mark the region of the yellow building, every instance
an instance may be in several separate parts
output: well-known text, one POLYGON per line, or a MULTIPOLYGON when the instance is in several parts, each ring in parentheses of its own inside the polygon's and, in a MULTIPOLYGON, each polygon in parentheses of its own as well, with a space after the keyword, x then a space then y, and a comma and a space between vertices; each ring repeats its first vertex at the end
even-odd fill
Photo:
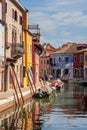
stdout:
POLYGON ((28 10, 26 10, 25 12, 24 10, 23 18, 24 22, 23 20, 23 39, 25 51, 25 53, 23 57, 23 71, 24 83, 24 87, 28 86, 29 84, 28 77, 26 72, 28 71, 29 67, 32 68, 32 34, 29 32, 28 27, 28 10))

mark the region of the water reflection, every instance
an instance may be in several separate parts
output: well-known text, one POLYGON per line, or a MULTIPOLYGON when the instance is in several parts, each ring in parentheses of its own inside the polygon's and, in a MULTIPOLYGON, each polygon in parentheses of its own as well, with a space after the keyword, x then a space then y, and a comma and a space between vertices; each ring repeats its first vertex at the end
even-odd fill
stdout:
POLYGON ((2 130, 17 130, 18 129, 22 130, 22 108, 17 107, 14 112, 8 113, 9 114, 5 115, 4 116, 1 120, 1 122, 0 120, 2 130))
POLYGON ((32 106, 32 101, 28 102, 25 106, 17 107, 13 108, 13 111, 12 109, 9 111, 4 113, 7 113, 2 115, 1 113, 0 122, 0 130, 33 130, 32 114, 32 110, 31 112, 32 106))
POLYGON ((83 105, 83 103, 82 98, 85 93, 87 93, 87 89, 86 87, 82 87, 75 84, 65 84, 64 89, 61 90, 63 91, 57 91, 56 93, 54 92, 49 98, 41 99, 33 99, 29 101, 26 105, 21 107, 21 108, 18 107, 5 114, 5 113, 0 116, 0 130, 50 130, 59 130, 57 129, 64 130, 72 130, 70 129, 76 130, 80 129, 81 130, 86 130, 87 128, 86 124, 87 112, 87 107, 83 105))

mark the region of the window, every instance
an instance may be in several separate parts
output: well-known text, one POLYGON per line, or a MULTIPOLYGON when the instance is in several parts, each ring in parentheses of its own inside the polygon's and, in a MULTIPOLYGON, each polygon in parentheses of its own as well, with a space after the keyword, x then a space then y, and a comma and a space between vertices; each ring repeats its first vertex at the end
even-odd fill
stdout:
POLYGON ((15 13, 13 8, 12 11, 12 17, 14 20, 15 13))
POLYGON ((85 61, 87 61, 87 54, 85 57, 85 61))
POLYGON ((17 22, 17 11, 15 9, 15 19, 17 22))
POLYGON ((65 62, 69 62, 69 57, 65 57, 65 62))
POLYGON ((62 61, 60 56, 59 58, 59 62, 61 62, 62 61))
POLYGON ((75 55, 74 57, 74 62, 78 61, 77 60, 77 57, 75 55))
POLYGON ((50 58, 50 64, 52 62, 52 58, 50 58))
POLYGON ((23 77, 25 77, 26 69, 24 65, 23 68, 23 77))
POLYGON ((53 74, 55 74, 55 70, 53 68, 52 73, 53 74))
POLYGON ((55 60, 56 60, 54 57, 54 63, 55 65, 55 60))
POLYGON ((46 64, 46 60, 44 60, 44 64, 46 64))
POLYGON ((84 61, 83 60, 83 56, 81 54, 80 56, 80 62, 84 61))
POLYGON ((44 70, 44 75, 48 74, 47 73, 47 70, 44 70))
POLYGON ((22 25, 22 16, 19 16, 19 24, 22 25))
POLYGON ((16 22, 18 19, 18 15, 16 10, 12 9, 12 17, 16 22))
POLYGON ((5 13, 7 13, 7 1, 5 4, 5 13))
POLYGON ((43 64, 43 61, 41 59, 40 64, 43 64))
POLYGON ((67 69, 66 68, 63 72, 63 74, 69 74, 69 70, 67 69))
POLYGON ((13 29, 12 32, 12 43, 15 44, 16 44, 17 40, 17 35, 16 30, 13 29))
POLYGON ((47 64, 49 64, 49 60, 47 60, 47 64))
POLYGON ((14 30, 12 30, 12 44, 14 44, 14 30))

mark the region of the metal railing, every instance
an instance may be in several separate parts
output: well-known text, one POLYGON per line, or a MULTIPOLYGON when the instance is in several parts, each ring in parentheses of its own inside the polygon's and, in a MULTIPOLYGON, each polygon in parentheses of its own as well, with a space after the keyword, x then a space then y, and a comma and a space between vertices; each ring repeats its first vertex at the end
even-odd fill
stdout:
POLYGON ((23 55, 24 53, 24 48, 23 44, 17 44, 19 43, 15 44, 12 44, 11 47, 11 53, 12 57, 16 56, 17 55, 23 55))

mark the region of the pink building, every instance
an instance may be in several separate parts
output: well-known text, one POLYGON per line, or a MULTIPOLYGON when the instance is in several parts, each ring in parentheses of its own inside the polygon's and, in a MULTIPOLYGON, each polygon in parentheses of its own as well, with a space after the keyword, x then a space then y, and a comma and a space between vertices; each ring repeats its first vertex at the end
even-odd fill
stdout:
POLYGON ((40 77, 45 78, 49 76, 50 74, 50 61, 49 57, 50 59, 50 54, 56 51, 56 49, 48 43, 49 44, 44 43, 43 45, 44 49, 43 55, 40 56, 40 77))

